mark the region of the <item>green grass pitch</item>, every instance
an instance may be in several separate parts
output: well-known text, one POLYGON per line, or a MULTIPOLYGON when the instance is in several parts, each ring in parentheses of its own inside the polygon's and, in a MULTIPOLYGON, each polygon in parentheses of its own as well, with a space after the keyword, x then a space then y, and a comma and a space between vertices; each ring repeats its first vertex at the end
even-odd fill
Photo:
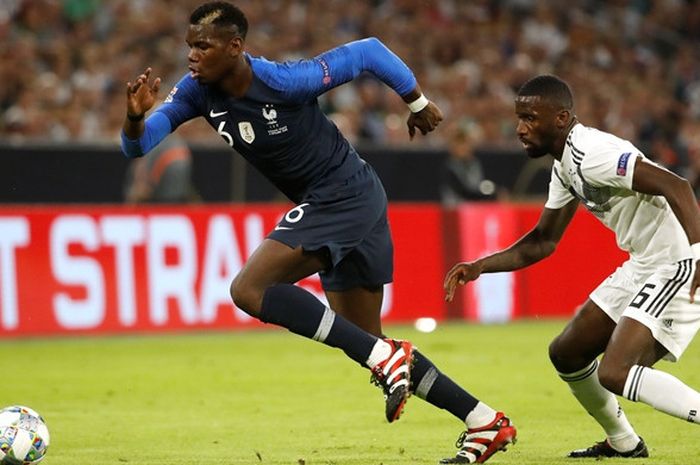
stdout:
MULTIPOLYGON (((45 465, 107 464, 182 465, 284 464, 293 465, 399 465, 431 464, 455 452, 453 444, 464 426, 445 411, 435 409, 416 397, 410 399, 401 420, 391 425, 384 420, 382 392, 368 383, 369 374, 344 356, 342 352, 282 331, 275 331, 0 341, 3 363, 0 405, 26 404, 45 416, 53 437, 45 465)), ((386 328, 393 337, 409 338, 444 371, 486 403, 509 413, 519 430, 519 443, 491 458, 489 464, 549 465, 595 462, 562 458, 569 449, 586 446, 604 437, 595 423, 578 405, 547 361, 547 345, 563 326, 563 320, 491 326, 458 324, 442 325, 433 333, 422 334, 405 325, 386 328)), ((646 406, 622 400, 629 418, 650 446, 650 459, 634 459, 634 465, 698 463, 700 450, 699 427, 664 415, 646 406)), ((691 386, 700 387, 700 343, 694 343, 678 364, 661 363, 659 367, 676 375, 691 386)), ((606 459, 611 465, 630 461, 606 459)))

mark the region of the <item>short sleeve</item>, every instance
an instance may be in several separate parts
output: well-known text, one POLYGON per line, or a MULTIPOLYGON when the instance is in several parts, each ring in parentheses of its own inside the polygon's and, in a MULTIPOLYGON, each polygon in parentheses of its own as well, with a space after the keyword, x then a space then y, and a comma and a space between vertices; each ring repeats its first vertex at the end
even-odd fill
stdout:
POLYGON ((560 162, 556 161, 555 162, 552 168, 551 178, 549 183, 548 198, 545 204, 545 208, 554 209, 560 209, 566 205, 575 198, 569 190, 569 186, 565 185, 564 181, 560 177, 561 166, 560 162))
POLYGON ((607 186, 632 190, 633 173, 638 157, 643 157, 640 151, 630 143, 620 144, 609 143, 597 148, 586 155, 582 161, 581 166, 581 172, 586 182, 595 187, 603 187, 607 186))

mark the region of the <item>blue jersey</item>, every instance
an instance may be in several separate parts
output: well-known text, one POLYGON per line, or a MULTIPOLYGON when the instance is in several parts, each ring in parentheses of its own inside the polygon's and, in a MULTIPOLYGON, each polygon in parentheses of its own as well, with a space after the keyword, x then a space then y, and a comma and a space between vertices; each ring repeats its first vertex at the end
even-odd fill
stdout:
POLYGON ((307 60, 279 63, 245 54, 253 74, 251 85, 242 98, 236 98, 225 95, 212 86, 200 84, 188 74, 181 79, 164 102, 146 121, 146 129, 139 141, 128 140, 122 132, 122 148, 127 156, 141 156, 181 124, 201 115, 226 142, 257 168, 279 189, 293 201, 298 203, 314 186, 347 179, 362 167, 363 161, 337 128, 322 112, 316 99, 319 95, 354 78, 364 71, 371 72, 402 96, 416 88, 416 80, 407 66, 378 40, 371 38, 347 44, 307 60))

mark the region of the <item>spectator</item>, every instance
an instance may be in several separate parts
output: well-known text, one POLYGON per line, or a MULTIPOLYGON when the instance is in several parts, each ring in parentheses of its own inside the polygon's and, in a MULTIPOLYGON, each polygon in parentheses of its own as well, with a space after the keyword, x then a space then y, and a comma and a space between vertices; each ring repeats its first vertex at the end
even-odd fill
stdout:
POLYGON ((125 200, 129 203, 142 203, 146 202, 163 203, 183 203, 196 200, 197 196, 191 182, 191 151, 183 139, 176 134, 172 134, 144 157, 131 160, 127 173, 125 187, 125 200))
MULTIPOLYGON (((645 117, 656 108, 676 107, 682 119, 676 126, 700 120, 700 32, 700 2, 668 1, 663 2, 571 0, 565 3, 548 0, 485 0, 477 2, 458 0, 357 0, 350 5, 346 0, 289 0, 270 2, 236 0, 249 13, 254 32, 248 40, 250 53, 277 60, 312 56, 338 43, 375 35, 406 60, 445 112, 446 121, 477 120, 484 134, 482 144, 514 148, 511 102, 525 79, 542 72, 556 73, 577 88, 578 117, 635 142, 653 133, 664 117, 656 113, 651 122, 645 117)), ((169 53, 178 47, 185 47, 179 27, 198 1, 129 0, 0 0, 0 140, 55 142, 113 142, 119 133, 120 121, 112 117, 115 92, 121 96, 121 85, 137 72, 141 63, 148 62, 163 72, 163 88, 171 88, 185 64, 186 53, 169 53)), ((328 95, 328 114, 339 112, 344 116, 368 115, 352 122, 357 132, 357 143, 369 142, 394 146, 408 143, 402 124, 405 110, 390 91, 361 79, 334 95, 328 95)), ((191 141, 211 143, 206 124, 191 124, 181 132, 191 141)), ((666 135, 650 138, 666 152, 679 149, 666 135)), ((445 131, 439 131, 421 143, 443 146, 447 143, 445 131)), ((684 153, 677 152, 677 170, 687 169, 684 153)))
POLYGON ((474 154, 476 145, 481 142, 481 129, 476 123, 471 122, 455 125, 451 130, 447 146, 448 150, 448 156, 442 169, 441 196, 443 205, 454 206, 464 201, 477 200, 486 200, 494 198, 495 186, 493 182, 485 178, 481 162, 474 154))

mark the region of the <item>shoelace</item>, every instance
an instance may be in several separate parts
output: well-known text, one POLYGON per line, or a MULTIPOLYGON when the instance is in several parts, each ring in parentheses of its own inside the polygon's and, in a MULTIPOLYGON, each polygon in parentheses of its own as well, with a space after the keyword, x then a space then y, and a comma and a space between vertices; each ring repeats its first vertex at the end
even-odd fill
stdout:
MULTIPOLYGON (((455 444, 456 448, 457 448, 461 449, 464 445, 464 443, 468 440, 469 432, 467 429, 460 434, 455 444)), ((501 425, 502 417, 498 422, 494 423, 494 426, 498 427, 501 425)), ((492 428, 481 430, 481 429, 477 432, 483 432, 490 431, 492 428)))
POLYGON ((386 396, 394 391, 390 388, 398 384, 394 382, 390 383, 392 384, 387 384, 378 376, 374 373, 372 373, 369 382, 374 385, 380 387, 384 392, 386 396))
POLYGON ((456 448, 461 449, 464 444, 465 440, 467 439, 468 431, 467 432, 466 430, 461 433, 456 442, 455 445, 456 448))
POLYGON ((585 451, 592 452, 598 449, 607 447, 612 449, 606 441, 599 441, 601 442, 597 442, 593 445, 585 449, 585 451))
POLYGON ((382 390, 385 400, 388 398, 389 392, 389 387, 385 385, 379 377, 374 373, 372 373, 369 380, 370 384, 374 385, 378 387, 382 390))

